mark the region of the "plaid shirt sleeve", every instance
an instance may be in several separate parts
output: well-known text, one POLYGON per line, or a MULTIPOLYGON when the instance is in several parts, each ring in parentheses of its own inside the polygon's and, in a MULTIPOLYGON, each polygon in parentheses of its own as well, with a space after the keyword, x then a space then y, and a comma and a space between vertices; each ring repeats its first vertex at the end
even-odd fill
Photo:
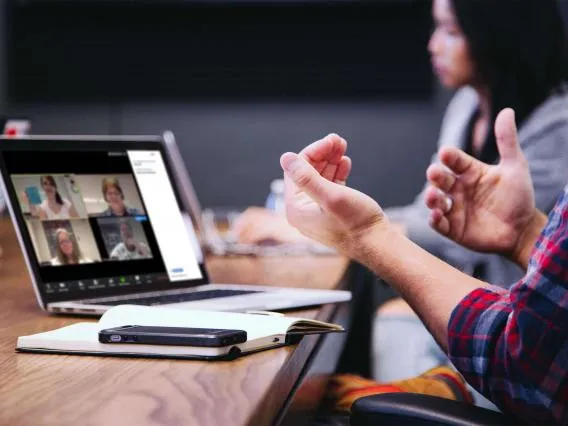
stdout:
POLYGON ((493 287, 474 290, 457 305, 452 314, 448 327, 449 357, 470 384, 486 396, 504 411, 532 424, 568 424, 568 186, 549 216, 548 223, 533 249, 526 276, 507 290, 493 287))

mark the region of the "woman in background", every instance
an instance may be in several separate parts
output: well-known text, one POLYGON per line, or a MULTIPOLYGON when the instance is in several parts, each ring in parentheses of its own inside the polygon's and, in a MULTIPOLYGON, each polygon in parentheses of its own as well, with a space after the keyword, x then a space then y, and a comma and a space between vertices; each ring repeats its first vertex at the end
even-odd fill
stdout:
MULTIPOLYGON (((568 96, 564 81, 566 56, 564 30, 557 0, 435 0, 433 4, 434 30, 428 46, 434 70, 441 83, 447 87, 459 89, 447 109, 442 125, 439 146, 456 146, 485 163, 492 164, 499 161, 493 129, 497 113, 508 106, 515 110, 521 148, 529 163, 537 208, 548 213, 568 180, 568 96)), ((401 299, 395 299, 381 308, 375 322, 375 377, 382 381, 398 380, 413 376, 447 361, 445 354, 440 350, 418 318, 401 299), (407 346, 403 349, 400 336, 408 332, 407 346)), ((509 285, 522 277, 522 271, 503 257, 478 253, 465 249, 431 229, 428 223, 428 209, 424 203, 424 190, 410 206, 387 210, 391 220, 402 225, 408 236, 422 247, 471 275, 499 285, 509 285)))
POLYGON ((117 178, 113 177, 107 177, 102 180, 102 193, 104 198, 107 203, 108 207, 105 211, 101 212, 100 216, 112 217, 133 216, 143 215, 143 213, 137 209, 127 207, 124 201, 125 198, 123 190, 117 178))
MULTIPOLYGON (((432 9, 435 25, 428 47, 435 73, 443 86, 458 90, 446 110, 441 129, 438 146, 457 146, 485 163, 495 163, 499 161, 493 129, 497 113, 508 106, 515 110, 521 148, 528 161, 535 193, 536 206, 542 211, 549 211, 568 180, 568 96, 564 86, 565 60, 564 31, 557 0, 434 0, 432 9)), ((375 378, 381 381, 392 381, 414 376, 447 360, 420 321, 402 300, 397 299, 383 306, 375 322, 375 378)), ((461 247, 431 229, 428 222, 429 211, 425 204, 423 190, 411 205, 387 210, 388 217, 417 244, 467 273, 489 282, 503 285, 517 281, 522 275, 522 271, 502 257, 477 253, 461 247)), ((235 232, 245 242, 256 242, 263 239, 284 240, 296 234, 283 218, 265 211, 251 210, 237 221, 235 232), (272 235, 257 234, 255 230, 259 221, 272 221, 272 226, 257 227, 261 230, 271 229, 272 235)))
POLYGON ((24 201, 28 204, 31 215, 42 220, 61 220, 80 217, 79 216, 75 208, 71 202, 61 196, 58 190, 56 182, 53 176, 49 175, 45 175, 40 177, 40 184, 46 196, 46 200, 42 201, 41 204, 37 205, 31 203, 26 193, 23 194, 24 201))
POLYGON ((51 261, 52 266, 58 266, 88 263, 92 263, 92 260, 89 259, 82 256, 81 251, 75 240, 66 229, 60 228, 55 231, 56 249, 56 256, 51 261))

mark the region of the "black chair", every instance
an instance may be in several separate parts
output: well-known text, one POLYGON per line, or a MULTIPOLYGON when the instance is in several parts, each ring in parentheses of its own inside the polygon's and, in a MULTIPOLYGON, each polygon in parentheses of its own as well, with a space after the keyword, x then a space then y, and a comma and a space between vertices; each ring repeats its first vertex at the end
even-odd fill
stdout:
POLYGON ((408 393, 387 393, 360 398, 353 405, 350 420, 351 426, 431 426, 436 425, 459 426, 494 426, 519 425, 519 421, 494 411, 443 398, 425 395, 408 393))

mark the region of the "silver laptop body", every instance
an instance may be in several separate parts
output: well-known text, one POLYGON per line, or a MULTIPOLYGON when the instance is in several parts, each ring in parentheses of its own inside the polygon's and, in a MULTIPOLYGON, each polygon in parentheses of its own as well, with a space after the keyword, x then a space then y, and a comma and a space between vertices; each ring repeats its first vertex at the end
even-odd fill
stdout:
POLYGON ((115 137, 111 136, 36 136, 20 139, 3 139, 0 143, 1 184, 40 306, 51 313, 99 315, 111 307, 120 304, 166 305, 179 308, 233 311, 285 309, 351 300, 348 291, 320 290, 210 283, 192 220, 196 214, 186 210, 200 207, 192 187, 193 201, 188 200, 183 181, 173 186, 171 163, 162 137, 152 136, 115 137))

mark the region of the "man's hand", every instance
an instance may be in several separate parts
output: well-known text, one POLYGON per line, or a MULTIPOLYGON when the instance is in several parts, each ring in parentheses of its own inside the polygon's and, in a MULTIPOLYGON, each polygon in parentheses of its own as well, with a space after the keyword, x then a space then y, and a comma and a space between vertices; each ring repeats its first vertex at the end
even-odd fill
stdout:
POLYGON ((524 260, 519 260, 520 252, 527 252, 527 246, 534 244, 534 232, 542 228, 542 216, 535 208, 534 194, 527 161, 519 146, 513 109, 505 109, 498 116, 495 125, 495 132, 498 149, 501 159, 498 165, 491 166, 483 163, 455 148, 443 148, 439 153, 441 164, 431 165, 427 172, 427 177, 431 185, 426 192, 426 204, 432 210, 430 220, 432 227, 442 234, 469 248, 479 251, 499 253, 510 257, 524 265, 524 260))
POLYGON ((335 247, 338 251, 360 262, 387 281, 409 304, 425 323, 443 349, 447 347, 448 338, 447 327, 450 316, 456 305, 472 290, 483 285, 480 281, 464 274, 421 249, 392 226, 377 203, 369 197, 344 185, 351 167, 350 160, 345 156, 346 142, 337 136, 331 135, 307 147, 300 154, 286 153, 281 158, 281 164, 284 171, 287 220, 305 235, 323 244, 335 247))
POLYGON ((310 145, 299 154, 287 153, 281 157, 281 165, 284 171, 285 185, 286 209, 288 221, 306 236, 326 245, 334 247, 345 254, 357 258, 356 248, 359 244, 359 239, 377 225, 388 222, 378 204, 369 197, 355 190, 346 187, 345 184, 351 168, 351 160, 345 155, 347 144, 341 137, 332 134, 310 145))

